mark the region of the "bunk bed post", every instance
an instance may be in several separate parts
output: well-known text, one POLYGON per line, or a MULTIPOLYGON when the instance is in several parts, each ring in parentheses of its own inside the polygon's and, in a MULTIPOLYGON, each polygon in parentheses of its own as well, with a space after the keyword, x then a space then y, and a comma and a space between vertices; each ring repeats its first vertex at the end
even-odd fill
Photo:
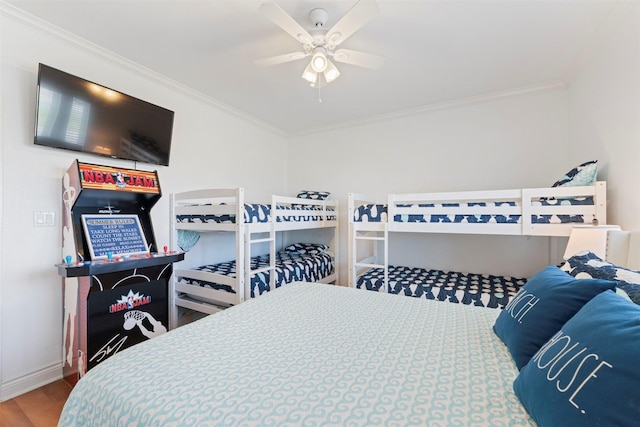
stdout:
POLYGON ((603 225, 607 225, 607 212, 606 208, 607 204, 607 199, 606 201, 607 194, 606 181, 597 181, 595 184, 595 200, 594 200, 596 212, 595 215, 596 215, 595 220, 596 218, 598 224, 603 225))
POLYGON ((275 226, 277 221, 278 213, 278 208, 275 196, 272 195, 271 206, 271 211, 269 229, 269 269, 270 273, 269 286, 269 290, 271 291, 275 290, 276 284, 276 235, 275 226))
MULTIPOLYGON (((248 294, 244 286, 250 286, 250 279, 244 275, 246 265, 250 266, 250 261, 247 261, 246 256, 250 256, 250 246, 248 252, 246 246, 245 226, 244 215, 244 188, 237 188, 235 196, 236 202, 235 212, 236 218, 236 234, 236 279, 239 302, 243 302, 247 295, 250 295, 250 289, 248 294)), ((250 276, 250 271, 246 274, 250 276)))
MULTIPOLYGON (((333 218, 335 218, 333 246, 334 250, 334 269, 335 279, 334 283, 339 286, 339 268, 338 264, 339 260, 339 246, 340 248, 339 239, 339 225, 338 216, 339 205, 336 200, 334 211, 333 218)), ((325 219, 328 219, 328 215, 326 212, 326 201, 325 203, 325 219)))
POLYGON ((356 254, 355 249, 356 241, 354 223, 354 193, 348 193, 348 203, 347 207, 348 211, 347 213, 348 217, 348 236, 349 234, 348 243, 348 287, 355 287, 356 281, 356 270, 355 266, 356 262, 356 254))
MULTIPOLYGON (((168 283, 169 283, 169 300, 168 302, 170 307, 169 314, 169 329, 171 330, 177 327, 179 314, 178 311, 178 307, 175 303, 175 286, 174 282, 175 278, 175 271, 173 271, 168 283)), ((171 192, 170 197, 170 247, 172 251, 177 251, 177 230, 175 226, 176 219, 175 212, 175 194, 171 192)))
POLYGON ((384 224, 383 236, 384 235, 383 245, 384 271, 383 292, 388 293, 389 291, 389 271, 388 248, 389 224, 388 222, 384 224))
POLYGON ((522 207, 521 228, 520 234, 524 235, 532 235, 532 200, 531 192, 526 189, 522 189, 520 192, 520 203, 522 207))

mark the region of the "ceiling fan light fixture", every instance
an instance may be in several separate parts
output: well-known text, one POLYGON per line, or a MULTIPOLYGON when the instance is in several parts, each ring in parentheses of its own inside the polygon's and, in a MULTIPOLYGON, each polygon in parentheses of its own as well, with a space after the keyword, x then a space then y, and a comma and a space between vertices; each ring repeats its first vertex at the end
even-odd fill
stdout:
POLYGON ((327 62, 327 66, 324 72, 323 73, 325 79, 327 83, 329 83, 333 81, 340 76, 340 73, 338 69, 332 62, 328 61, 327 62))
POLYGON ((318 75, 314 70, 312 67, 312 62, 310 62, 303 72, 302 77, 305 80, 312 84, 313 84, 317 81, 318 75))
POLYGON ((311 62, 311 66, 316 73, 324 72, 327 67, 328 60, 323 50, 318 49, 312 57, 311 62))

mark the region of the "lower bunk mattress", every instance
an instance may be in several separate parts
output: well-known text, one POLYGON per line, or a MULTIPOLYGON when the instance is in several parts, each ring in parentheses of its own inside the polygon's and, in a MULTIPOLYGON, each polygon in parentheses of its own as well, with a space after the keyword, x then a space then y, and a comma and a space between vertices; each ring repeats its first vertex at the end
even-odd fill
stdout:
MULTIPOLYGON (((388 269, 389 282, 387 292, 393 294, 401 294, 414 297, 460 304, 503 309, 527 281, 527 279, 505 276, 465 273, 390 265, 388 269)), ((357 278, 356 288, 378 291, 382 289, 384 281, 384 270, 380 268, 375 268, 368 271, 357 278)))
MULTIPOLYGON (((334 262, 332 256, 328 253, 302 253, 286 251, 280 251, 276 253, 275 283, 276 287, 295 281, 318 282, 334 273, 334 262)), ((251 275, 250 296, 254 297, 270 290, 270 271, 256 273, 251 275)), ((226 262, 201 266, 193 269, 208 272, 215 273, 236 278, 236 260, 226 262)), ((181 280, 186 283, 234 293, 236 293, 230 286, 211 282, 187 278, 181 280)), ((270 255, 266 254, 251 258, 251 270, 268 267, 270 263, 270 255)))

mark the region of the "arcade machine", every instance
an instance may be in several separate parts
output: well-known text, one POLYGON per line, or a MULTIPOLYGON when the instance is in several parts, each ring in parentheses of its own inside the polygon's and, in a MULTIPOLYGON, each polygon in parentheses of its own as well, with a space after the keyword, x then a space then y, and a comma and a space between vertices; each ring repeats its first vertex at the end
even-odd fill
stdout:
POLYGON ((173 269, 173 263, 183 260, 184 252, 167 252, 166 246, 159 250, 154 236, 150 213, 151 209, 162 195, 157 173, 81 163, 75 160, 63 177, 63 232, 62 241, 63 263, 57 265, 59 274, 63 277, 64 320, 63 329, 63 376, 72 386, 87 371, 117 352, 167 331, 169 323, 169 282, 173 269))

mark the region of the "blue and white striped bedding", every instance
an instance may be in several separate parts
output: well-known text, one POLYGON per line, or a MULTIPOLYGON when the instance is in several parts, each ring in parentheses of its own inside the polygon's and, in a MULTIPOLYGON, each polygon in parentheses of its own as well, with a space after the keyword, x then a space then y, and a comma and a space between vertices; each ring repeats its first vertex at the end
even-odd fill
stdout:
MULTIPOLYGON (((211 223, 235 223, 236 219, 234 214, 225 214, 221 215, 207 214, 194 214, 192 215, 176 215, 176 219, 177 223, 192 223, 196 224, 211 223)), ((244 223, 268 223, 271 219, 271 207, 267 204, 244 204, 244 223)), ((275 222, 295 222, 318 221, 323 219, 322 214, 316 215, 292 215, 278 216, 275 222)), ((323 211, 320 207, 308 205, 291 205, 286 208, 292 211, 323 211)), ((336 220, 336 216, 328 216, 327 219, 336 220)), ((327 208, 327 212, 333 210, 333 208, 327 208)))
MULTIPOLYGON (((276 277, 275 281, 276 287, 295 281, 301 281, 316 282, 332 274, 334 270, 334 263, 331 255, 325 252, 318 254, 303 254, 286 251, 278 251, 276 261, 276 277)), ((252 275, 250 289, 252 298, 269 290, 270 272, 266 271, 252 275)), ((223 275, 236 278, 236 260, 227 262, 202 266, 194 269, 223 275)), ((186 283, 236 293, 230 286, 186 278, 181 279, 186 283)), ((270 258, 269 254, 251 257, 251 270, 268 267, 270 263, 270 258)))
POLYGON ((127 426, 417 426, 535 426, 513 391, 512 384, 518 372, 508 350, 491 329, 499 310, 430 301, 320 284, 293 283, 276 290, 129 348, 113 356, 88 372, 73 389, 62 411, 58 427, 127 426))
MULTIPOLYGON (((442 214, 435 214, 427 215, 423 214, 395 215, 393 221, 405 223, 489 223, 516 224, 521 222, 521 215, 516 214, 510 215, 494 214, 448 214, 445 210, 454 207, 498 207, 505 206, 514 207, 519 205, 514 201, 502 201, 500 202, 484 202, 431 204, 397 205, 404 207, 413 207, 424 208, 441 207, 445 208, 442 214)), ((354 222, 387 222, 388 206, 385 204, 366 204, 357 207, 354 212, 354 222)), ((531 223, 538 224, 585 223, 583 215, 543 214, 545 215, 531 215, 531 223)), ((586 197, 582 198, 558 199, 542 199, 532 203, 538 206, 574 205, 593 205, 593 197, 586 197)))
MULTIPOLYGON (((502 309, 506 306, 511 298, 515 296, 522 286, 526 283, 528 279, 492 275, 464 273, 390 265, 388 272, 388 292, 392 294, 401 294, 414 297, 460 304, 502 309)), ((368 271, 357 278, 356 288, 378 291, 384 283, 384 269, 376 268, 368 271)))

